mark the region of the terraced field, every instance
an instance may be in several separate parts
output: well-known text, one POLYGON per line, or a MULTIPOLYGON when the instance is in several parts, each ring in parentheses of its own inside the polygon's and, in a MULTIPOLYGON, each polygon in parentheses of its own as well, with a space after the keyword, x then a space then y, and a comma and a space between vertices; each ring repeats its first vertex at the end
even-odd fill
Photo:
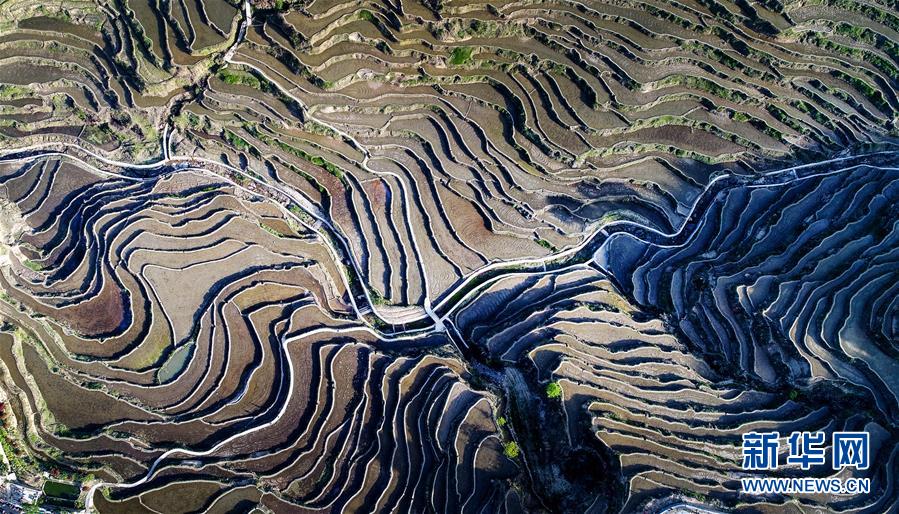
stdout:
POLYGON ((3 463, 25 484, 40 484, 44 472, 81 486, 79 498, 63 507, 101 513, 252 512, 657 512, 674 503, 740 513, 899 513, 899 145, 899 8, 884 0, 738 0, 541 2, 256 0, 76 1, 8 0, 0 3, 0 376, 3 463), (871 491, 849 495, 746 495, 739 479, 754 476, 801 476, 794 466, 763 473, 741 469, 741 435, 750 431, 844 431, 870 433, 871 466, 855 472, 816 469, 814 477, 870 477, 871 491))

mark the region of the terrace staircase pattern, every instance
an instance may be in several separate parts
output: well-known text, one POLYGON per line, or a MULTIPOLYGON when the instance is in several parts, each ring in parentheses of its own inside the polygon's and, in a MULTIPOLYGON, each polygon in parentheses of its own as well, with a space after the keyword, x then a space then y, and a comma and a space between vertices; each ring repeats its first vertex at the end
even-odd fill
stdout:
POLYGON ((899 145, 899 10, 887 0, 541 1, 533 2, 281 0, 63 1, 8 0, 0 8, 0 387, 7 400, 6 431, 21 476, 52 466, 85 478, 84 509, 102 512, 649 512, 673 498, 744 513, 899 512, 899 145), (751 497, 740 493, 740 439, 749 431, 864 430, 872 434, 871 492, 849 496, 751 497))

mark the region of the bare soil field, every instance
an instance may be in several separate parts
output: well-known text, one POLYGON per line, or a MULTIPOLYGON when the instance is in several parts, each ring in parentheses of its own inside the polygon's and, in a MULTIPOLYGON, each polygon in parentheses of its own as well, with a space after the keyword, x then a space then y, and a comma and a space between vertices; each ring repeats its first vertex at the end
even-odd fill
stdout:
POLYGON ((894 512, 899 410, 899 174, 899 12, 883 0, 570 2, 217 0, 13 1, 0 4, 0 441, 20 482, 38 487, 47 476, 81 485, 76 508, 91 512, 646 512, 681 503, 730 512, 894 512), (740 435, 748 431, 866 431, 871 437, 870 491, 842 496, 750 496, 740 491, 740 478, 762 475, 740 468, 740 435))

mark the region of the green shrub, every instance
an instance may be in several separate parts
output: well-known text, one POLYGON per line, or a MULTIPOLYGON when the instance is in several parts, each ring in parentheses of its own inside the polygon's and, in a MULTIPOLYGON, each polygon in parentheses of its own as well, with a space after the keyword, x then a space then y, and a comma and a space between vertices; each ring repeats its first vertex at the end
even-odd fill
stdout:
POLYGON ((520 455, 520 451, 519 447, 516 442, 512 441, 504 444, 503 447, 503 452, 505 456, 511 459, 516 459, 520 455))
POLYGON ((557 398, 561 397, 562 393, 562 386, 556 381, 548 383, 545 390, 547 398, 557 398))

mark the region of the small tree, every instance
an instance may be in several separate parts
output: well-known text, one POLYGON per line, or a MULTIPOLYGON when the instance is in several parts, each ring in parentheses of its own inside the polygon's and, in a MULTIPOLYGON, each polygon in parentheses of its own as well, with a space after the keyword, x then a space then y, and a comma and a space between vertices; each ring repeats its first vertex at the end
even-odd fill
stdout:
POLYGON ((516 442, 512 441, 503 445, 503 452, 505 456, 511 459, 516 459, 520 455, 520 451, 519 447, 516 442))
POLYGON ((561 397, 562 393, 562 388, 559 383, 554 381, 547 384, 545 392, 547 397, 551 399, 561 397))

